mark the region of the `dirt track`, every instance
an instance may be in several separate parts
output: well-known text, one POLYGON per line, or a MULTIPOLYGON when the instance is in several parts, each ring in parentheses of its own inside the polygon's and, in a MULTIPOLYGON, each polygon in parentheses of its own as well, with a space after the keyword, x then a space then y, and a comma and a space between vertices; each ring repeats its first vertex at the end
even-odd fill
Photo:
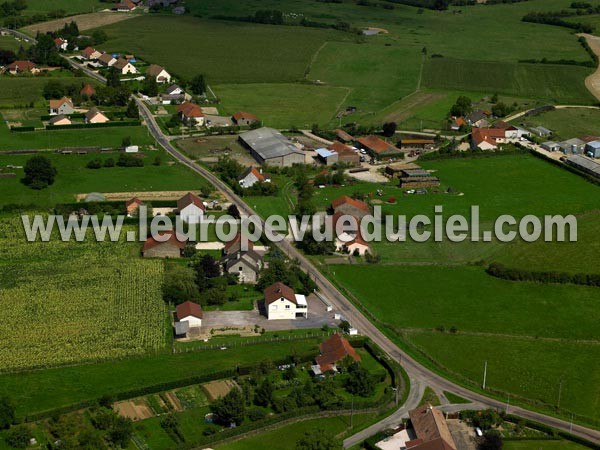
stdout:
MULTIPOLYGON (((595 73, 587 77, 585 81, 585 84, 588 90, 600 101, 600 64, 595 73)), ((594 53, 600 57, 600 37, 595 36, 588 34, 579 35, 585 37, 590 47, 594 52, 594 53)))
POLYGON ((90 29, 108 25, 135 17, 139 17, 138 15, 112 12, 97 12, 99 13, 82 14, 36 24, 25 27, 24 31, 33 36, 38 32, 44 33, 62 28, 66 24, 72 21, 76 22, 80 31, 84 31, 90 29))

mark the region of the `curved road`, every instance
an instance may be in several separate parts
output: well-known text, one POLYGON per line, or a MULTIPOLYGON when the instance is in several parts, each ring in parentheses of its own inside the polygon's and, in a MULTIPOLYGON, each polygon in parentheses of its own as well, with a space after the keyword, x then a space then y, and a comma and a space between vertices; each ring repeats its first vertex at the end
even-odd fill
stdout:
MULTIPOLYGON (((313 266, 311 262, 288 241, 282 240, 278 245, 290 258, 298 260, 301 268, 312 277, 323 294, 361 333, 369 337, 387 353, 389 357, 401 364, 408 374, 411 381, 411 387, 408 401, 391 416, 362 432, 347 439, 343 444, 346 448, 360 442, 364 438, 398 421, 408 410, 417 406, 425 386, 429 386, 436 391, 450 391, 483 406, 499 409, 506 409, 505 403, 471 391, 444 378, 421 365, 402 350, 388 338, 359 311, 332 283, 313 266)), ((196 164, 174 147, 158 126, 154 118, 144 103, 136 97, 140 112, 152 134, 160 145, 177 160, 209 181, 224 194, 227 199, 237 206, 242 214, 259 216, 245 203, 222 181, 208 170, 196 164)), ((584 438, 596 443, 600 443, 600 431, 573 424, 560 419, 518 407, 510 406, 509 412, 562 430, 584 438)), ((265 223, 260 219, 264 228, 265 223)))

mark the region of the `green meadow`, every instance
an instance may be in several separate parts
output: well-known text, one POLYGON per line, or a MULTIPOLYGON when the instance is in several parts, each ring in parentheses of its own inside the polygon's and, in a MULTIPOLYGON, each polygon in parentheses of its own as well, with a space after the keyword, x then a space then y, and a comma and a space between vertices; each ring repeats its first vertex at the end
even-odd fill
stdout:
MULTIPOLYGON (((90 160, 98 158, 105 160, 109 158, 118 159, 118 153, 81 155, 71 154, 44 153, 58 170, 54 184, 43 190, 34 190, 27 187, 19 181, 23 176, 23 169, 6 169, 17 174, 16 178, 0 178, 0 186, 3 194, 0 200, 0 204, 33 204, 45 207, 61 202, 74 202, 76 194, 95 192, 127 192, 198 189, 207 182, 188 169, 174 162, 163 150, 144 152, 145 162, 144 167, 112 167, 97 169, 89 169, 85 167, 90 160), (152 165, 155 156, 161 156, 161 166, 152 165)), ((0 154, 0 168, 8 165, 23 166, 32 155, 16 155, 0 154)))
POLYGON ((41 14, 45 14, 53 11, 62 10, 68 15, 97 11, 108 8, 105 2, 102 2, 98 0, 27 0, 28 7, 23 13, 28 15, 41 14))
MULTIPOLYGON (((0 107, 4 108, 17 107, 25 107, 33 103, 37 106, 47 107, 47 101, 43 97, 43 89, 50 79, 50 77, 40 76, 21 76, 17 77, 5 75, 0 77, 0 107)), ((95 80, 90 80, 86 78, 63 77, 52 77, 52 81, 56 81, 65 85, 77 85, 87 83, 96 84, 95 80)))
POLYGON ((566 109, 558 109, 535 116, 527 117, 521 117, 513 122, 529 126, 543 126, 553 131, 555 135, 551 138, 556 141, 563 139, 588 135, 600 136, 600 109, 572 108, 566 109))

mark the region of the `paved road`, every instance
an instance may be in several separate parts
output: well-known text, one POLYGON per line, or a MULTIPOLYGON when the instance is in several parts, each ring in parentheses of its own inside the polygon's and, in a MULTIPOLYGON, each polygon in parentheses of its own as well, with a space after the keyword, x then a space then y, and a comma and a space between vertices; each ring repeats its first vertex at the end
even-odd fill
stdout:
MULTIPOLYGON (((390 358, 400 363, 408 374, 411 381, 411 389, 408 401, 390 417, 369 428, 373 432, 383 429, 396 422, 408 410, 413 408, 417 405, 425 386, 430 386, 436 391, 450 391, 481 405, 498 409, 506 409, 505 403, 471 391, 444 378, 419 364, 389 339, 373 324, 324 276, 288 241, 282 240, 277 246, 291 258, 298 260, 301 268, 311 276, 324 296, 333 304, 334 308, 340 312, 364 335, 368 336, 388 354, 390 358)), ((149 110, 140 99, 136 98, 141 114, 145 120, 150 131, 162 147, 180 162, 205 178, 224 194, 227 199, 236 205, 243 215, 258 215, 245 203, 222 181, 208 170, 196 164, 176 149, 163 134, 149 110)), ((509 412, 580 436, 596 443, 600 443, 600 432, 577 425, 571 425, 566 421, 518 407, 510 407, 509 412)), ((362 432, 344 441, 346 447, 355 441, 359 442, 367 432, 362 432)))

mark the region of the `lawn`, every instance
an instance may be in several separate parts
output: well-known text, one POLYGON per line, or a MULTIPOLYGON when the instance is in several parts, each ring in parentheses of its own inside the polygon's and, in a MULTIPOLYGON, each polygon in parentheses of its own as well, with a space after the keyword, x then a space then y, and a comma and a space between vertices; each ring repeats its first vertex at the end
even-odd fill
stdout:
POLYGON ((569 109, 559 109, 535 116, 525 117, 516 120, 515 123, 527 126, 543 126, 555 132, 551 139, 556 141, 563 140, 586 135, 593 135, 600 136, 600 109, 567 108, 569 109))
POLYGON ((158 15, 148 15, 104 27, 109 39, 101 48, 113 51, 133 53, 147 61, 163 65, 171 72, 189 79, 199 73, 205 74, 210 85, 230 83, 281 83, 301 80, 313 54, 325 41, 333 39, 345 39, 347 35, 333 30, 319 30, 301 27, 269 26, 248 23, 205 20, 190 16, 182 17, 158 15), (156 29, 162 29, 161 35, 155 33, 156 29))
POLYGON ((589 448, 569 441, 561 440, 525 440, 521 441, 515 440, 509 440, 505 439, 504 441, 503 450, 586 450, 589 448))
MULTIPOLYGON (((95 192, 127 192, 198 189, 207 182, 189 169, 177 164, 170 164, 171 159, 164 151, 150 151, 145 153, 146 159, 145 166, 129 168, 121 167, 103 168, 95 170, 86 168, 87 162, 98 157, 103 160, 110 158, 117 159, 119 154, 88 155, 60 154, 52 152, 44 153, 57 169, 57 176, 54 184, 43 190, 33 190, 23 185, 20 180, 23 176, 23 169, 9 169, 17 174, 17 178, 8 178, 0 179, 3 195, 0 199, 0 205, 12 203, 28 205, 33 204, 45 207, 61 202, 75 202, 75 194, 95 192), (162 157, 162 163, 159 167, 151 164, 156 154, 162 157)), ((23 166, 32 155, 14 155, 0 154, 0 168, 8 165, 23 166)))
POLYGON ((140 126, 133 126, 105 128, 80 129, 47 131, 11 132, 5 124, 0 124, 0 152, 9 150, 52 149, 59 149, 69 147, 81 147, 94 146, 120 148, 125 137, 130 137, 132 145, 145 145, 154 144, 155 140, 150 136, 146 127, 140 126))
POLYGON ((60 242, 57 237, 49 242, 27 242, 23 233, 21 218, 15 217, 0 221, 3 244, 0 278, 0 302, 3 306, 0 315, 0 335, 4 344, 0 349, 0 371, 25 369, 119 358, 164 350, 166 345, 165 332, 166 311, 161 292, 163 265, 160 261, 143 260, 137 256, 141 244, 120 242, 60 242))
POLYGON ((23 41, 17 40, 12 34, 7 36, 0 36, 0 49, 5 50, 10 50, 16 53, 21 47, 26 48, 30 45, 23 41))
POLYGON ((228 369, 240 365, 257 363, 267 356, 272 360, 284 359, 293 352, 304 353, 312 350, 316 354, 320 338, 301 341, 262 344, 224 350, 210 350, 172 355, 166 354, 127 359, 119 361, 59 368, 0 376, 0 395, 8 395, 17 402, 17 414, 21 416, 52 409, 82 401, 97 399, 103 395, 116 393, 228 369))
MULTIPOLYGON (((43 98, 43 92, 44 86, 49 82, 49 77, 37 76, 38 77, 28 76, 14 76, 2 75, 0 78, 0 106, 4 108, 11 107, 28 107, 32 103, 39 107, 48 108, 48 101, 43 98)), ((89 81, 92 85, 96 85, 95 81, 86 78, 64 77, 52 77, 52 81, 61 83, 65 85, 73 85, 82 86, 89 81)))
POLYGON ((497 62, 443 58, 430 58, 425 65, 423 82, 424 86, 433 89, 475 91, 504 94, 545 100, 555 104, 579 104, 588 105, 596 103, 595 98, 586 90, 583 80, 594 71, 586 67, 574 66, 537 64, 524 64, 505 62, 497 62))
POLYGON ((107 8, 106 4, 98 0, 27 0, 27 9, 23 12, 28 15, 41 14, 46 14, 53 11, 59 10, 63 10, 67 15, 71 15, 79 13, 86 13, 96 11, 102 9, 107 8))

